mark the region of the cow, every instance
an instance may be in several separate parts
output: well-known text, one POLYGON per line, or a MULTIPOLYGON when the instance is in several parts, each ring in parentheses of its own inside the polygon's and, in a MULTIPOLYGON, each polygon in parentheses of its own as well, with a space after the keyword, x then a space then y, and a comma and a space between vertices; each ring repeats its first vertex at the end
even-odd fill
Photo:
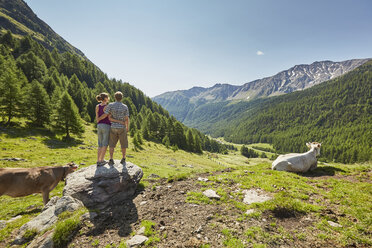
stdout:
POLYGON ((317 160, 316 156, 320 155, 320 150, 321 144, 317 142, 310 143, 306 143, 310 150, 308 152, 299 154, 300 153, 293 153, 289 154, 281 155, 272 163, 272 170, 284 171, 297 172, 306 172, 313 169, 317 168, 317 160))
POLYGON ((49 194, 57 185, 61 181, 65 179, 68 174, 76 170, 79 167, 73 163, 69 163, 65 166, 53 167, 19 168, 0 168, 0 196, 5 195, 13 197, 21 197, 29 195, 35 193, 42 193, 44 206, 49 200, 49 194))

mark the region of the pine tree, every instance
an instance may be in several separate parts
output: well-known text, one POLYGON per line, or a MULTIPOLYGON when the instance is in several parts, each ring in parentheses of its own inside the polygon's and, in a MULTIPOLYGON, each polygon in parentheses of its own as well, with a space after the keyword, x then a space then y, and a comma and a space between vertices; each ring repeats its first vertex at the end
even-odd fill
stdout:
POLYGON ((140 145, 143 145, 143 140, 140 132, 136 132, 135 137, 136 135, 137 140, 140 145))
POLYGON ((55 120, 54 127, 56 130, 66 134, 66 139, 70 139, 70 132, 79 136, 84 132, 84 128, 81 120, 79 114, 78 109, 68 92, 64 92, 62 95, 55 112, 55 120))
POLYGON ((195 146, 194 150, 196 153, 200 153, 204 152, 202 150, 201 140, 199 136, 200 135, 195 135, 195 143, 194 148, 195 146))
POLYGON ((15 64, 15 61, 11 58, 5 58, 2 56, 0 56, 0 109, 0 114, 8 119, 6 124, 9 125, 12 118, 22 115, 22 101, 21 86, 25 79, 21 72, 19 72, 15 64))
POLYGON ((35 55, 33 51, 31 51, 27 53, 20 56, 17 60, 17 66, 21 68, 28 80, 30 82, 35 79, 39 81, 42 81, 42 79, 46 73, 47 69, 44 62, 39 57, 35 55))
POLYGON ((15 41, 11 32, 8 30, 6 33, 1 36, 0 42, 5 45, 11 48, 13 48, 15 45, 15 41))
POLYGON ((43 87, 38 81, 34 80, 28 88, 28 94, 26 98, 27 108, 26 114, 34 125, 42 127, 46 124, 49 124, 50 120, 51 108, 49 97, 46 91, 43 87))
POLYGON ((170 145, 170 140, 167 134, 163 139, 162 142, 168 149, 170 145))
POLYGON ((187 147, 186 138, 184 132, 183 127, 181 123, 177 121, 174 126, 174 130, 175 144, 176 145, 181 149, 186 149, 187 147))
POLYGON ((70 82, 67 88, 68 88, 68 92, 72 98, 77 107, 78 107, 80 115, 85 119, 87 116, 87 112, 88 98, 86 90, 88 86, 84 85, 86 83, 81 83, 77 76, 75 74, 70 78, 70 82))
POLYGON ((147 125, 144 125, 143 129, 142 130, 142 135, 144 139, 149 140, 150 139, 149 132, 147 125))
POLYGON ((191 152, 195 151, 194 150, 194 138, 191 130, 189 129, 187 133, 187 150, 191 152))
POLYGON ((130 127, 129 133, 131 137, 135 137, 134 136, 136 133, 137 129, 134 121, 134 124, 131 124, 130 127))

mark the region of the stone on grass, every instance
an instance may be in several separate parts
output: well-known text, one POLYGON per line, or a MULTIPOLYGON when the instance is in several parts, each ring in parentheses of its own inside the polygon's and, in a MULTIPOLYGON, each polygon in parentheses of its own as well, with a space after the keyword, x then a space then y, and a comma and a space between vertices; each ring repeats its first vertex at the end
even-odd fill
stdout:
POLYGON ((98 216, 99 215, 95 212, 90 212, 83 214, 81 217, 82 220, 92 220, 98 216))
POLYGON ((204 195, 211 199, 218 199, 222 198, 213 190, 209 189, 207 191, 206 189, 203 193, 203 195, 204 195))
POLYGON ((145 232, 145 227, 141 227, 137 232, 136 234, 139 235, 143 235, 145 232))
POLYGON ((7 223, 9 223, 19 219, 22 218, 22 215, 18 215, 14 217, 7 221, 7 223))
POLYGON ((6 227, 7 221, 3 220, 0 220, 0 230, 6 227))
POLYGON ((121 164, 119 160, 115 160, 114 165, 106 164, 102 166, 91 165, 91 166, 83 168, 73 173, 69 174, 66 180, 67 182, 62 194, 66 196, 71 196, 82 201, 85 206, 89 208, 99 209, 103 209, 113 205, 119 204, 134 195, 138 184, 142 178, 143 172, 141 168, 130 162, 126 162, 125 165, 121 164))
POLYGON ((136 235, 131 238, 131 239, 127 241, 127 244, 128 248, 135 247, 139 246, 145 243, 148 239, 146 236, 140 235, 136 235))
POLYGON ((208 182, 209 180, 206 178, 198 177, 198 181, 208 182))
POLYGON ((264 202, 271 199, 271 197, 265 193, 258 190, 252 189, 250 190, 245 190, 242 192, 246 195, 244 197, 243 202, 247 204, 258 203, 264 202))
POLYGON ((14 239, 14 244, 22 244, 26 241, 23 236, 27 230, 31 230, 33 229, 38 231, 36 232, 42 232, 51 227, 56 223, 58 219, 58 215, 65 211, 70 211, 72 212, 78 209, 84 205, 80 201, 69 196, 62 196, 56 203, 56 204, 51 206, 42 212, 36 217, 22 226, 19 230, 18 236, 14 239))
POLYGON ((27 247, 28 248, 53 248, 53 242, 52 238, 53 234, 53 231, 51 230, 34 239, 27 247))
POLYGON ((44 211, 50 207, 55 205, 57 201, 58 201, 60 197, 56 196, 52 197, 44 207, 42 210, 43 211, 44 211))
POLYGON ((333 227, 341 227, 343 226, 337 223, 332 221, 328 221, 328 224, 333 227))
MULTIPOLYGON (((19 230, 18 234, 13 243, 16 244, 22 244, 26 242, 24 235, 27 230, 36 230, 39 234, 51 227, 57 222, 59 214, 65 211, 75 211, 84 206, 91 208, 102 210, 109 206, 121 204, 121 203, 134 195, 137 186, 143 175, 142 170, 137 166, 129 162, 124 165, 117 161, 112 165, 107 165, 101 166, 93 165, 86 167, 68 175, 66 179, 66 185, 63 191, 63 198, 53 197, 38 216, 22 226, 19 230)), ((30 247, 52 247, 52 241, 48 241, 52 234, 45 238, 45 242, 36 238, 37 241, 30 243, 36 245, 30 247)), ((90 212, 88 216, 81 217, 86 218, 92 219, 96 217, 97 213, 90 212)))
POLYGON ((160 178, 160 176, 156 174, 153 174, 153 173, 148 176, 149 179, 156 178, 160 178))
POLYGON ((253 209, 249 209, 244 213, 248 215, 253 213, 256 211, 253 209))

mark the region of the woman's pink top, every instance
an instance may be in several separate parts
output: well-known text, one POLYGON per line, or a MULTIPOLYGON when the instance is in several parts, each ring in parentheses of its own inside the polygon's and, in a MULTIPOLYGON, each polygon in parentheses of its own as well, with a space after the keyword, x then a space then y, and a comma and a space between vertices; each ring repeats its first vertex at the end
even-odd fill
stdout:
MULTIPOLYGON (((104 108, 108 105, 103 105, 99 104, 98 106, 99 108, 98 113, 98 117, 99 117, 104 114, 104 108)), ((107 115, 107 117, 99 121, 97 124, 104 124, 111 125, 111 123, 108 117, 107 115)))

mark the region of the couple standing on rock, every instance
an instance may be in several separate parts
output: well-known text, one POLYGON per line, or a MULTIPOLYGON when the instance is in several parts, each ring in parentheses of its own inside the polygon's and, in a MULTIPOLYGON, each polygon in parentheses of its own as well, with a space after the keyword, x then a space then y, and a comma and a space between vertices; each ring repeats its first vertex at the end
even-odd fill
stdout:
POLYGON ((115 147, 118 141, 120 141, 122 156, 121 163, 125 163, 126 157, 126 148, 128 148, 128 141, 127 134, 129 127, 129 111, 127 106, 120 101, 124 98, 122 92, 118 91, 114 95, 116 102, 108 104, 110 99, 108 93, 101 93, 96 96, 97 101, 101 103, 96 106, 97 131, 98 139, 98 151, 97 166, 103 165, 107 163, 104 159, 107 148, 109 145, 109 149, 110 157, 109 164, 114 164, 113 156, 115 147))

